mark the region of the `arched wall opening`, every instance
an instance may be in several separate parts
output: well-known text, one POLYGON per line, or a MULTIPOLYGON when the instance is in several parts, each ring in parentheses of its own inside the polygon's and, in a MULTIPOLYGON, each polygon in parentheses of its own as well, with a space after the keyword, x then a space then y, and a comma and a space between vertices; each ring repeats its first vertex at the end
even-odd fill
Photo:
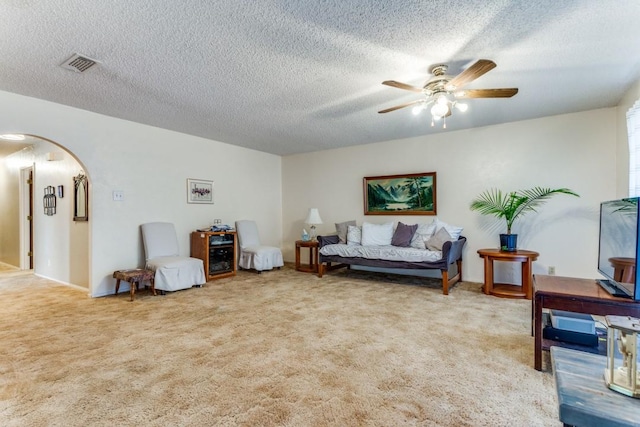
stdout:
POLYGON ((12 152, 6 141, 0 140, 0 175, 3 179, 0 204, 12 207, 0 212, 0 231, 0 248, 0 262, 28 269, 22 257, 29 250, 27 238, 29 225, 27 208, 28 184, 21 179, 29 169, 33 169, 32 194, 32 236, 33 270, 37 275, 90 291, 91 239, 89 221, 75 221, 74 177, 80 174, 86 175, 89 186, 88 190, 89 220, 91 213, 91 189, 89 172, 77 156, 60 143, 38 135, 25 134, 25 139, 17 150, 12 152))

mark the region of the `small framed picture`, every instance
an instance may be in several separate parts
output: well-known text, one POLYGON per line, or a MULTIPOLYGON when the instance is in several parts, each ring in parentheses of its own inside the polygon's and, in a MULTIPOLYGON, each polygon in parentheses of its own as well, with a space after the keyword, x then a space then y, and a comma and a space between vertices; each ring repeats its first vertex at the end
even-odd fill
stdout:
POLYGON ((187 203, 204 204, 214 204, 213 193, 213 181, 196 179, 187 179, 187 203))
POLYGON ((58 185, 57 188, 58 196, 59 198, 63 198, 64 196, 64 190, 63 185, 58 185))

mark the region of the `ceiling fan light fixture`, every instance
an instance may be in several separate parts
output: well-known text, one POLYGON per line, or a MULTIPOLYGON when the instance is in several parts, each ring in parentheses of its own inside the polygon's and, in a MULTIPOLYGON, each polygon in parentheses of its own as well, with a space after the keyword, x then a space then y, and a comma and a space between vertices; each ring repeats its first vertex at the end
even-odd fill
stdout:
POLYGON ((455 107, 461 112, 466 112, 468 109, 468 104, 459 102, 455 102, 455 107))
POLYGON ((485 59, 480 59, 457 75, 451 76, 446 74, 448 67, 443 64, 433 67, 431 71, 433 75, 422 87, 415 86, 392 80, 383 81, 382 84, 400 89, 423 94, 425 98, 382 110, 378 113, 386 113, 414 105, 413 114, 418 115, 429 108, 431 119, 431 125, 434 126, 435 122, 443 119, 442 127, 446 128, 446 118, 452 114, 454 107, 461 112, 468 111, 467 103, 458 102, 457 98, 510 98, 518 93, 518 88, 471 89, 463 90, 458 90, 496 67, 495 62, 485 59))
POLYGON ((423 112, 426 108, 426 104, 427 103, 423 102, 413 107, 412 111, 413 115, 418 115, 423 112))
POLYGON ((445 116, 449 111, 449 108, 446 102, 442 103, 438 101, 433 106, 430 111, 433 118, 438 119, 445 116))
POLYGON ((449 101, 446 95, 442 94, 438 96, 436 102, 438 104, 445 105, 449 103, 449 101))

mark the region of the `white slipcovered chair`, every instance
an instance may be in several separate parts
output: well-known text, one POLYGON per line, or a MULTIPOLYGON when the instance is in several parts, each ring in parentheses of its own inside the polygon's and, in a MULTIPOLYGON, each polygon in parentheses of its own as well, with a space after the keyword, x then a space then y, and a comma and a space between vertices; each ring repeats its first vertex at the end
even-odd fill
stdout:
POLYGON ((282 253, 280 249, 276 247, 262 245, 259 236, 256 222, 252 220, 241 220, 235 222, 239 246, 240 250, 238 262, 239 267, 243 269, 254 269, 260 272, 266 270, 271 270, 274 268, 279 268, 284 265, 282 253))
POLYGON ((146 259, 146 268, 155 272, 155 289, 163 291, 175 291, 203 285, 206 281, 203 260, 196 258, 180 256, 177 235, 173 223, 155 222, 141 225, 142 234, 146 259))

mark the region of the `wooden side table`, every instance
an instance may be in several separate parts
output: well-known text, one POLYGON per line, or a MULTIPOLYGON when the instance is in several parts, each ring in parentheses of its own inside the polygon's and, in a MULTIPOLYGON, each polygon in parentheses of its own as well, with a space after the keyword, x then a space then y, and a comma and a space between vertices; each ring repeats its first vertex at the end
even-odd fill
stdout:
POLYGON ((123 280, 130 283, 130 300, 133 301, 134 299, 135 292, 141 282, 148 280, 150 281, 151 291, 155 297, 156 293, 154 282, 155 273, 153 271, 145 269, 131 269, 129 270, 118 270, 113 273, 113 278, 116 278, 115 294, 117 295, 119 290, 121 280, 123 280))
POLYGON ((490 249, 481 249, 477 251, 480 257, 484 259, 484 285, 483 289, 485 294, 489 294, 500 297, 532 299, 532 283, 533 279, 532 272, 532 262, 538 258, 539 253, 533 251, 523 250, 519 250, 512 252, 502 251, 499 249, 492 248, 490 249), (522 263, 521 280, 521 286, 510 284, 498 283, 494 283, 494 270, 493 265, 494 261, 518 262, 522 263))
POLYGON ((635 258, 613 257, 608 260, 614 268, 614 279, 619 282, 630 283, 634 283, 635 274, 636 266, 636 262, 635 258))
POLYGON ((317 273, 319 265, 319 244, 318 240, 310 241, 296 240, 295 245, 296 249, 295 250, 296 255, 295 268, 298 271, 312 273, 317 273), (309 248, 309 264, 305 265, 301 264, 301 258, 300 253, 302 247, 309 248))

